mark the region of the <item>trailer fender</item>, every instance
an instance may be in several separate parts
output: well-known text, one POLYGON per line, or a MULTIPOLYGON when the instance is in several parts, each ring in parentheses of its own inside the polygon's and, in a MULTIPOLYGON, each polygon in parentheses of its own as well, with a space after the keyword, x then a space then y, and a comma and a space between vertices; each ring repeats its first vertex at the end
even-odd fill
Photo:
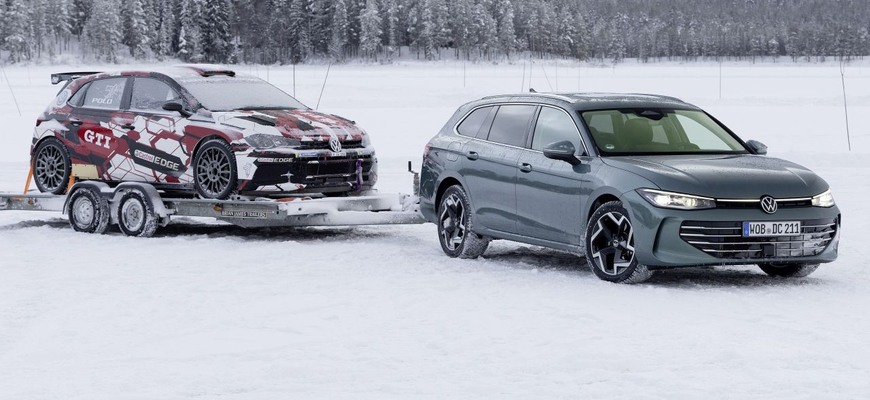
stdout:
POLYGON ((126 182, 117 186, 114 191, 110 204, 112 219, 112 223, 118 223, 117 218, 117 210, 119 201, 126 191, 137 190, 145 195, 145 200, 158 218, 160 226, 166 226, 169 222, 170 218, 170 214, 157 190, 152 185, 135 182, 126 182))
POLYGON ((69 200, 72 196, 73 193, 84 188, 88 188, 95 192, 100 194, 105 200, 111 204, 111 199, 113 194, 110 186, 103 182, 95 181, 82 181, 74 184, 70 189, 64 201, 63 209, 62 211, 64 215, 68 214, 70 205, 69 200))

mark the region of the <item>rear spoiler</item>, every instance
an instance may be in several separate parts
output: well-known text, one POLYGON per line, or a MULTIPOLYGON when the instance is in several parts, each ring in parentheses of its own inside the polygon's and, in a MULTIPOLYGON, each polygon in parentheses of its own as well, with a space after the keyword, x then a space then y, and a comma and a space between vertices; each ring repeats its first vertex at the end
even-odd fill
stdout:
POLYGON ((59 73, 51 74, 51 83, 54 85, 59 84, 57 83, 73 80, 85 76, 101 73, 102 72, 65 72, 59 73))

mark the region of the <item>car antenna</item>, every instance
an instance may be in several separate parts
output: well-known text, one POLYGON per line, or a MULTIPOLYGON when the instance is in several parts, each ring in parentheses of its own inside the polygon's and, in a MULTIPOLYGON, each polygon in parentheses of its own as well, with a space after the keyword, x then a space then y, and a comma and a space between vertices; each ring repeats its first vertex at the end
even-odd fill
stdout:
POLYGON ((538 93, 534 88, 530 88, 529 91, 531 93, 538 93))

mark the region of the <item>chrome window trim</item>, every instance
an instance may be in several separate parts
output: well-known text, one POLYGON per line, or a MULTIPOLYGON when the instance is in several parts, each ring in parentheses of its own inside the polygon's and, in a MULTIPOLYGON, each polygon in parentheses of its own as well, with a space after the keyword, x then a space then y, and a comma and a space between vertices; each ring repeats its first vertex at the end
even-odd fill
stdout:
MULTIPOLYGON (((730 199, 716 198, 715 201, 720 202, 749 203, 759 203, 762 199, 730 199)), ((804 197, 802 198, 773 198, 778 202, 803 201, 807 201, 812 200, 812 197, 804 197)))

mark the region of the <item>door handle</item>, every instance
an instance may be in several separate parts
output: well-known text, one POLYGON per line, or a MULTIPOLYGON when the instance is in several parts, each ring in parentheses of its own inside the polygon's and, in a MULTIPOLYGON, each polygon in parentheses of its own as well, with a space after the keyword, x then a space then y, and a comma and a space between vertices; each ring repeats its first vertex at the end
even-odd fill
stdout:
POLYGON ((527 173, 532 171, 532 165, 527 163, 522 163, 520 167, 519 168, 521 172, 527 173))
POLYGON ((134 125, 126 124, 125 125, 121 125, 120 128, 127 130, 131 130, 135 129, 134 125))
POLYGON ((479 159, 479 155, 478 152, 472 151, 468 151, 466 155, 466 157, 470 160, 475 160, 479 159))

